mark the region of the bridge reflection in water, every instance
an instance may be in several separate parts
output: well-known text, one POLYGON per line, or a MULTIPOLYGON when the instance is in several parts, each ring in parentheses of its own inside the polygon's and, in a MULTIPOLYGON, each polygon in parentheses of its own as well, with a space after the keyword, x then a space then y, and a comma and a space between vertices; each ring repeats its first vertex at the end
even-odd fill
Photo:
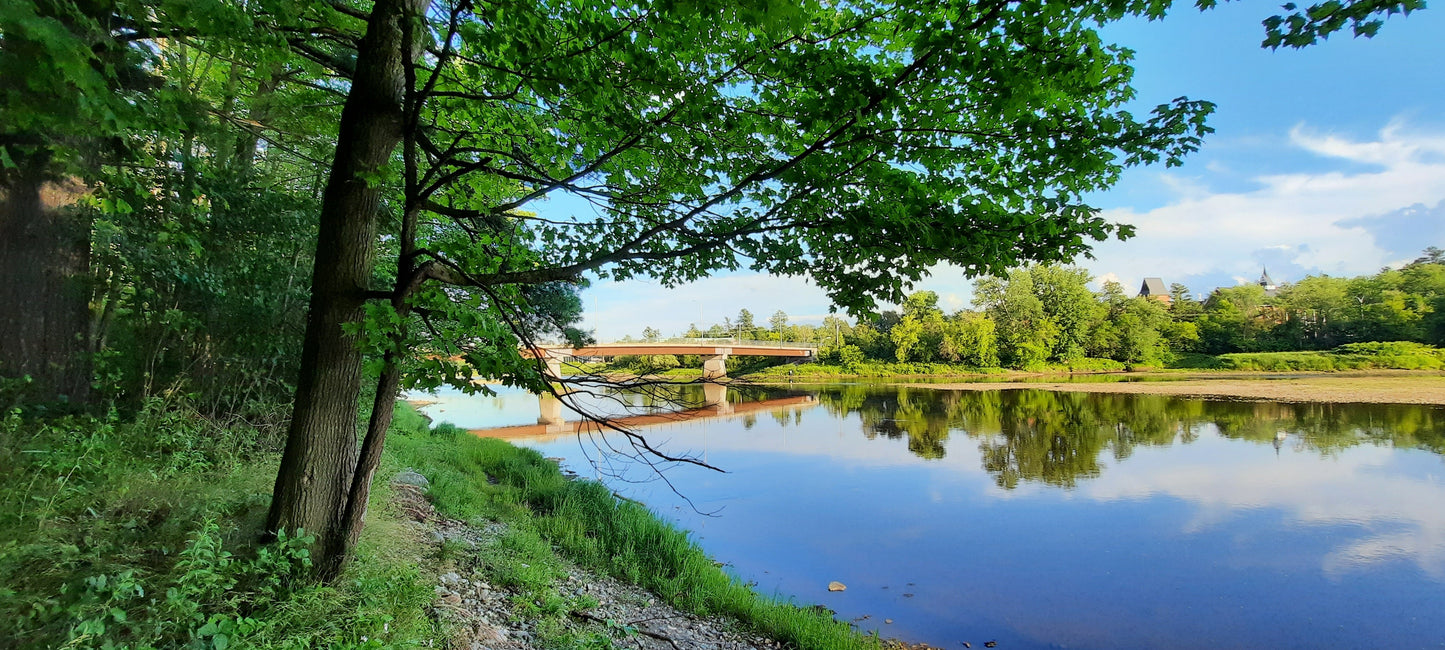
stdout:
MULTIPOLYGON (((727 386, 719 384, 704 383, 704 406, 672 412, 630 415, 607 418, 609 423, 619 428, 627 429, 734 417, 757 413, 811 408, 819 403, 815 395, 802 395, 734 403, 727 400, 727 386)), ((561 437, 598 431, 598 424, 587 419, 569 420, 564 419, 562 401, 551 395, 543 395, 539 397, 540 416, 537 424, 468 430, 471 434, 481 437, 508 439, 534 439, 539 442, 546 442, 561 437)))

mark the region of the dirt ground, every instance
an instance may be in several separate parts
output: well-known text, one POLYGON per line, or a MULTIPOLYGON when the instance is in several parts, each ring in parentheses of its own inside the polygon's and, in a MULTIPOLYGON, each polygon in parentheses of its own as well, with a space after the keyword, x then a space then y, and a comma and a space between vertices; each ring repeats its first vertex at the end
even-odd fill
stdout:
POLYGON ((1075 392, 1150 394, 1178 396, 1295 402, 1374 403, 1422 404, 1445 405, 1445 374, 1400 373, 1375 375, 1260 375, 1243 378, 1238 375, 1217 378, 1197 377, 1176 380, 1103 382, 1007 382, 928 384, 907 384, 911 387, 956 390, 1007 390, 1034 389, 1075 392))

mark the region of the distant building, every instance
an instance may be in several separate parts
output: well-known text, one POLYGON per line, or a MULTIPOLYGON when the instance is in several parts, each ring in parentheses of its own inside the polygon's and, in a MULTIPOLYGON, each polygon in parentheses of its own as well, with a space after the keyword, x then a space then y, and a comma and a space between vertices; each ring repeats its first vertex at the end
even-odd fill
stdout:
POLYGON ((1262 267, 1262 274, 1258 282, 1258 284, 1264 289, 1266 297, 1275 297, 1277 292, 1277 286, 1268 274, 1266 267, 1262 267))
POLYGON ((1162 281, 1162 278, 1154 277, 1149 277, 1144 279, 1140 290, 1137 296, 1152 298, 1166 304, 1172 304, 1172 297, 1162 281))

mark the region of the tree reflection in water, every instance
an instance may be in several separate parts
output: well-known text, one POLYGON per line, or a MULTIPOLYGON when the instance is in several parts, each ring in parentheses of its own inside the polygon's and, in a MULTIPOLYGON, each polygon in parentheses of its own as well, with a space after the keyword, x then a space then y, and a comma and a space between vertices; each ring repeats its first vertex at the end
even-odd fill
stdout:
POLYGON ((1200 400, 1151 395, 1097 394, 1037 390, 957 391, 902 387, 851 385, 820 388, 817 396, 822 405, 838 418, 855 413, 861 421, 867 438, 905 439, 911 453, 926 459, 944 458, 949 437, 962 434, 978 441, 985 469, 1000 487, 1011 489, 1028 480, 1071 489, 1080 480, 1101 475, 1106 453, 1115 460, 1127 459, 1137 448, 1191 443, 1210 425, 1227 438, 1275 445, 1283 433, 1292 448, 1328 456, 1355 445, 1380 445, 1425 449, 1445 456, 1445 408, 1410 405, 1288 403, 1200 400))

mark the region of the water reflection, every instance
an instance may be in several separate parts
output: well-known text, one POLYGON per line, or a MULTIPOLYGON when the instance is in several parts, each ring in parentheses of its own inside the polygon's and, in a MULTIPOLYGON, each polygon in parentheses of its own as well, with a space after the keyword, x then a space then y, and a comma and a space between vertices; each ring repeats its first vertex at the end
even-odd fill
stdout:
POLYGON ((1283 444, 1328 456, 1357 445, 1389 445, 1445 453, 1445 422, 1440 409, 1420 406, 1312 404, 1188 400, 1164 396, 1015 390, 1003 391, 942 391, 902 387, 843 386, 819 389, 817 398, 835 417, 859 416, 866 438, 906 439, 908 450, 922 459, 943 459, 950 435, 962 435, 977 439, 985 468, 1001 488, 1016 488, 1022 480, 1073 488, 1080 479, 1100 476, 1106 458, 1123 462, 1139 448, 1192 443, 1207 426, 1224 437, 1279 446, 1283 444))
MULTIPOLYGON (((641 423, 643 433, 673 451, 694 451, 730 473, 681 470, 668 477, 698 510, 660 483, 617 482, 616 488, 691 529, 707 550, 764 591, 828 606, 865 629, 946 648, 996 639, 1000 648, 1067 647, 1436 647, 1445 636, 1445 409, 1417 406, 1298 404, 1190 400, 1163 396, 1016 391, 974 392, 879 386, 834 385, 809 388, 729 390, 711 414, 641 423), (847 583, 847 592, 827 593, 831 579, 847 583)), ((575 434, 519 440, 586 472, 575 434)), ((440 417, 466 427, 464 399, 442 400, 440 417)), ((511 424, 531 424, 538 412, 535 397, 511 424)), ((678 396, 705 403, 701 389, 692 386, 678 396)), ((476 422, 499 419, 481 412, 476 422)))

